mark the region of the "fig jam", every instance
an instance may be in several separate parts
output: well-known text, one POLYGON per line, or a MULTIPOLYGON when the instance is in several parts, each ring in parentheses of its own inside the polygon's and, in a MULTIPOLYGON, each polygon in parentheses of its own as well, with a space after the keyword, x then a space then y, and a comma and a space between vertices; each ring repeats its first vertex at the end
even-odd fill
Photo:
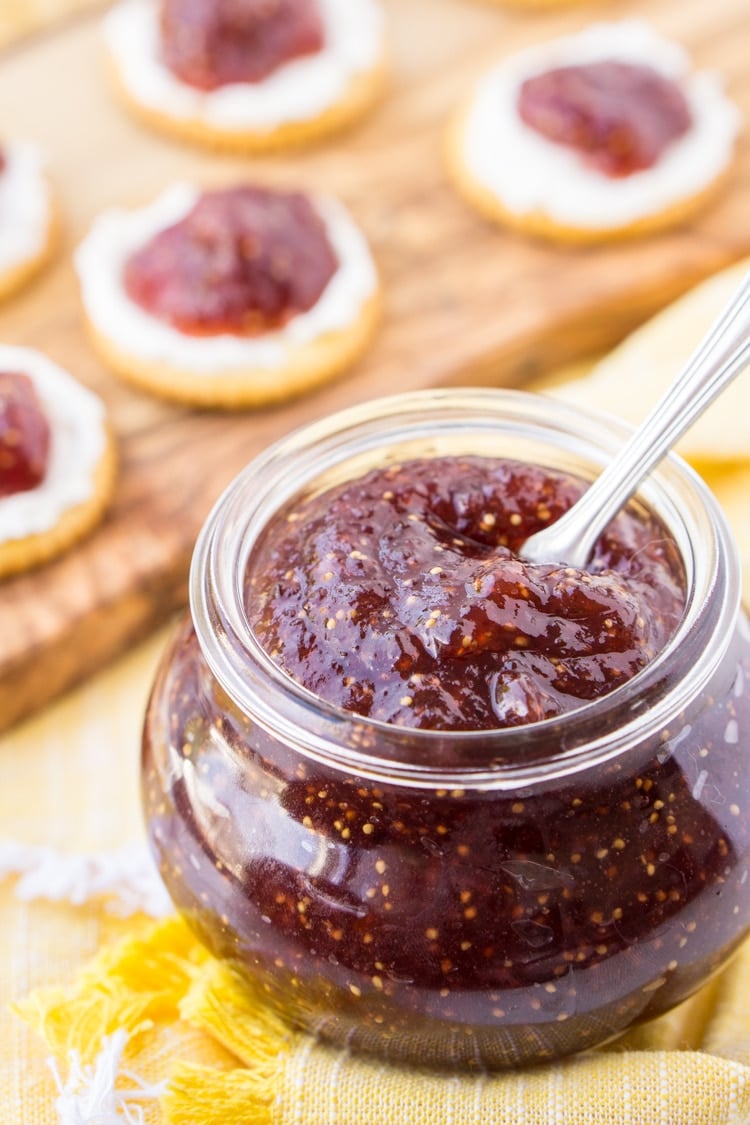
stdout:
POLYGON ((317 301, 339 265, 322 219, 310 200, 301 193, 276 191, 252 185, 204 193, 185 218, 157 234, 126 261, 123 282, 128 296, 148 313, 187 334, 206 335, 226 333, 254 335, 280 328, 293 317, 310 309, 317 301))
POLYGON ((388 467, 310 499, 269 527, 250 565, 247 586, 247 616, 264 647, 290 676, 329 702, 379 721, 444 730, 480 730, 517 725, 552 717, 615 689, 666 645, 685 603, 680 562, 673 544, 652 518, 620 514, 585 572, 560 565, 531 566, 514 554, 528 536, 556 519, 582 494, 583 482, 527 464, 472 458, 426 460, 388 467))
POLYGON ((559 67, 527 79, 521 86, 518 107, 522 121, 550 140, 576 150, 590 166, 610 177, 623 177, 654 166, 669 145, 686 133, 692 124, 691 112, 684 94, 678 85, 651 67, 608 60, 584 65, 559 67))
MULTIPOLYGON (((750 928, 750 630, 737 605, 737 563, 721 520, 694 479, 673 467, 655 492, 673 524, 637 501, 610 524, 587 571, 521 564, 516 553, 524 537, 560 516, 584 487, 557 459, 557 424, 583 449, 598 425, 557 404, 505 391, 400 396, 400 413, 374 403, 292 437, 250 467, 221 500, 200 538, 193 567, 193 615, 176 634, 154 686, 144 729, 143 792, 152 845, 173 900, 208 947, 249 977, 278 1012, 340 1044, 422 1064, 500 1067, 539 1062, 599 1044, 681 1002, 723 964, 750 928), (529 412, 552 452, 528 463, 477 455, 489 415, 498 423, 493 450, 527 432, 529 412), (437 451, 401 457, 406 443, 437 451), (442 454, 441 440, 462 446, 442 454)), ((598 438, 611 453, 612 432, 598 438)))
POLYGON ((232 83, 259 83, 287 62, 320 51, 324 46, 325 30, 316 0, 161 0, 161 32, 162 54, 165 64, 180 80, 201 90, 210 91, 232 83))
POLYGON ((48 462, 50 440, 50 427, 30 378, 23 373, 0 372, 0 498, 38 487, 45 476, 48 462))

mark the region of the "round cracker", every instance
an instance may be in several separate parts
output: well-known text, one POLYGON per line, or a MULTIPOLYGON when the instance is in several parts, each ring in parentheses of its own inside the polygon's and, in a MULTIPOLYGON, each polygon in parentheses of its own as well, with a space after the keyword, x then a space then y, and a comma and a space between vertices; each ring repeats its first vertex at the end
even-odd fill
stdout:
POLYGON ((582 227, 560 223, 541 208, 520 213, 510 210, 496 194, 474 175, 465 160, 463 139, 467 118, 472 105, 470 100, 456 114, 449 126, 446 148, 446 160, 449 175, 460 195, 477 211, 492 222, 514 231, 563 245, 580 246, 600 244, 652 235, 685 223, 704 208, 722 190, 731 169, 726 169, 702 190, 675 202, 668 207, 621 226, 596 227, 582 227))

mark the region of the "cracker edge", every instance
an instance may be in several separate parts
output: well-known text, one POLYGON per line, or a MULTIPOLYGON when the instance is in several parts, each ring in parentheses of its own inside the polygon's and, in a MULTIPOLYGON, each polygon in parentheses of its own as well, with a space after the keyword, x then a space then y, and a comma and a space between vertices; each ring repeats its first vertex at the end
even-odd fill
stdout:
POLYGON ((667 208, 625 225, 594 229, 562 224, 550 217, 545 211, 538 209, 521 214, 508 209, 493 192, 478 180, 469 170, 463 155, 463 142, 466 120, 473 104, 472 96, 455 112, 449 123, 445 144, 445 160, 449 177, 460 196, 483 217, 512 231, 567 246, 589 246, 653 235, 683 224, 708 205, 723 189, 730 178, 736 161, 736 150, 725 169, 700 191, 675 202, 667 208))
POLYGON ((46 531, 15 539, 10 539, 0 542, 0 581, 44 564, 64 553, 85 537, 102 519, 110 504, 114 494, 118 462, 115 439, 111 425, 107 422, 105 448, 94 471, 92 492, 89 498, 67 509, 53 527, 46 531))
POLYGON ((286 362, 279 367, 233 369, 231 374, 206 374, 187 371, 168 364, 145 360, 118 347, 86 317, 86 327, 94 347, 109 369, 126 382, 146 392, 176 403, 203 408, 237 410, 276 404, 305 393, 344 374, 367 350, 380 322, 382 310, 382 294, 379 288, 363 305, 355 320, 344 329, 323 334, 305 344, 290 347, 286 362))
POLYGON ((143 123, 154 130, 178 140, 216 151, 261 155, 317 143, 355 124, 381 99, 387 86, 390 70, 386 49, 370 70, 353 76, 343 97, 309 120, 287 122, 271 130, 225 130, 209 124, 197 117, 179 118, 141 102, 128 86, 111 51, 107 50, 108 71, 115 94, 122 104, 143 123))
POLYGON ((40 248, 33 254, 19 261, 8 269, 0 273, 0 302, 10 299, 23 289, 30 282, 49 264, 56 254, 62 241, 62 224, 58 205, 50 188, 48 217, 45 238, 40 248))

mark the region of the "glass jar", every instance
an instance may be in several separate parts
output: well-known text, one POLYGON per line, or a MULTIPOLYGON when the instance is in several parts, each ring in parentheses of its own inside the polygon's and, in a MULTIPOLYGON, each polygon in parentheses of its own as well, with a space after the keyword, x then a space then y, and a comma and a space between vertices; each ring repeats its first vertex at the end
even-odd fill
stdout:
POLYGON ((510 457, 593 477, 622 443, 624 427, 539 396, 496 390, 453 390, 403 395, 358 407, 294 433, 250 464, 218 501, 198 540, 190 578, 191 616, 177 632, 158 674, 145 721, 143 791, 150 836, 163 877, 178 908, 212 952, 251 976, 270 1004, 292 1020, 338 1043, 420 1063, 499 1067, 537 1062, 601 1043, 681 1002, 722 966, 749 928, 750 634, 740 607, 739 565, 725 519, 700 479, 678 458, 670 457, 644 485, 637 499, 660 519, 678 544, 687 577, 687 608, 672 641, 641 672, 610 694, 560 717, 506 730, 456 733, 396 728, 332 707, 289 679, 264 652, 248 624, 242 600, 247 560, 259 534, 291 499, 361 475, 371 467, 416 458, 468 453, 510 457))

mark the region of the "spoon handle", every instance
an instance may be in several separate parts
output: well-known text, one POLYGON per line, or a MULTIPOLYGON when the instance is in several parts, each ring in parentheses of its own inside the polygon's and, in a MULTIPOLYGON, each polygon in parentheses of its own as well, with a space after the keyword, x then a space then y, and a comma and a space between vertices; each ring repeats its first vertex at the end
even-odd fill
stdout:
POLYGON ((560 562, 581 567, 586 563, 600 534, 632 495, 640 483, 717 396, 750 362, 750 272, 735 295, 672 384, 626 444, 572 508, 554 524, 530 537, 520 551, 521 556, 531 562, 560 562))

